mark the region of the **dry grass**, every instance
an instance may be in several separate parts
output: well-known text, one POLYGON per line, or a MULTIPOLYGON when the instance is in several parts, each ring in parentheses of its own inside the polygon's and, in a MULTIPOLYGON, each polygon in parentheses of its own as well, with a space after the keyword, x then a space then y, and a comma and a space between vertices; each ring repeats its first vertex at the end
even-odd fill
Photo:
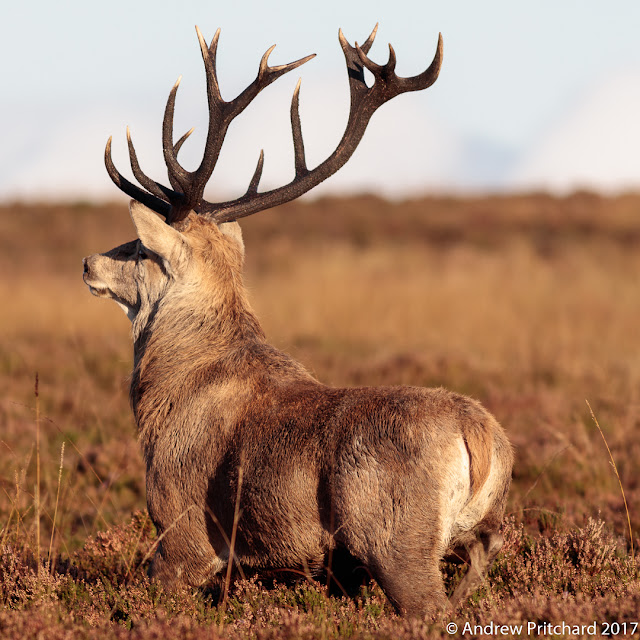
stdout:
MULTIPOLYGON (((589 401, 608 444, 628 502, 633 536, 640 530, 640 337, 635 329, 640 315, 640 197, 603 198, 584 192, 561 200, 542 195, 471 199, 435 198, 395 204, 368 197, 294 204, 250 218, 244 223, 250 296, 271 340, 303 361, 321 379, 332 384, 395 384, 442 385, 480 398, 503 423, 516 447, 516 465, 508 509, 507 544, 485 589, 453 618, 461 624, 513 623, 522 620, 589 622, 596 619, 632 621, 640 607, 640 583, 630 553, 628 525, 619 484, 584 399, 589 401)), ((155 539, 145 516, 130 514, 144 508, 144 471, 127 402, 127 378, 132 364, 128 322, 117 306, 91 297, 81 279, 81 257, 130 239, 134 233, 124 205, 94 207, 82 203, 72 206, 7 206, 0 209, 0 380, 4 391, 0 404, 0 598, 0 634, 8 638, 28 637, 48 628, 51 637, 157 637, 171 629, 186 637, 419 637, 446 637, 442 621, 423 626, 395 619, 376 588, 354 601, 326 598, 320 585, 267 589, 251 581, 237 584, 223 610, 212 593, 166 595, 144 578, 145 555, 155 539), (37 421, 40 432, 40 541, 44 571, 37 578, 35 502, 37 421), (40 420, 36 421, 35 374, 39 376, 40 420), (45 566, 51 544, 51 575, 45 566)), ((450 584, 454 584, 459 571, 449 566, 450 584)))

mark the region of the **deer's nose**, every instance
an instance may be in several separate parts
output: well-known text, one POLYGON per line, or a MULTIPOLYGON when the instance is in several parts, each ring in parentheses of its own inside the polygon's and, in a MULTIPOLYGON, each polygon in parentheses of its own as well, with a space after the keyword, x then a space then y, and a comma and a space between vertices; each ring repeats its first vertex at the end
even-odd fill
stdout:
POLYGON ((83 272, 86 274, 88 272, 89 268, 87 262, 87 257, 83 258, 83 272))

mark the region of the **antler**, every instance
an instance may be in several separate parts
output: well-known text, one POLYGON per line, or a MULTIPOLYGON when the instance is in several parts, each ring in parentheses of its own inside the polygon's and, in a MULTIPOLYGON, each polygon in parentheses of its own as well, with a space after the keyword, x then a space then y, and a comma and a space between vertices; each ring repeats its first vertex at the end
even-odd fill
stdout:
POLYGON ((184 219, 191 209, 220 223, 232 221, 295 199, 338 171, 352 155, 363 136, 371 116, 383 104, 401 93, 425 89, 433 84, 438 77, 442 61, 443 42, 440 34, 435 56, 429 67, 417 76, 406 78, 395 75, 396 56, 390 44, 389 61, 384 65, 376 65, 367 56, 377 32, 377 25, 363 45, 352 47, 339 30, 339 38, 347 66, 351 98, 350 114, 344 134, 335 151, 312 171, 307 168, 299 114, 299 81, 293 94, 291 112, 295 165, 295 179, 282 187, 258 193, 265 155, 261 150, 256 170, 245 194, 234 200, 213 204, 202 198, 205 186, 214 169, 230 122, 243 111, 262 89, 282 75, 311 59, 314 54, 287 65, 268 67, 267 60, 275 45, 262 56, 257 79, 230 103, 221 99, 215 67, 219 29, 208 47, 196 26, 206 72, 209 109, 209 125, 203 160, 194 172, 186 171, 177 160, 178 151, 193 129, 186 133, 177 143, 173 144, 173 115, 179 79, 171 90, 165 111, 163 126, 163 150, 172 190, 148 178, 140 169, 128 129, 127 134, 131 166, 134 175, 145 191, 125 179, 116 169, 111 158, 111 137, 107 143, 104 158, 108 173, 116 185, 127 194, 165 217, 169 224, 184 219), (374 84, 368 88, 364 78, 364 67, 374 75, 374 84))

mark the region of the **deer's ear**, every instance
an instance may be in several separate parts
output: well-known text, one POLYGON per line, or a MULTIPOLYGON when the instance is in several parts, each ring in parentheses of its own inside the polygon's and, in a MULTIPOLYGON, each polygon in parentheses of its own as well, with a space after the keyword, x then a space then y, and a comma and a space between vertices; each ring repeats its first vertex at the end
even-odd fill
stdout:
POLYGON ((244 245, 241 228, 237 221, 233 221, 235 222, 222 223, 218 225, 218 227, 222 233, 234 239, 237 243, 240 249, 243 257, 244 255, 244 245))
POLYGON ((151 210, 133 199, 130 204, 130 213, 138 236, 145 248, 156 254, 163 260, 165 267, 170 274, 176 275, 183 271, 186 266, 190 252, 190 248, 182 233, 167 224, 151 210))

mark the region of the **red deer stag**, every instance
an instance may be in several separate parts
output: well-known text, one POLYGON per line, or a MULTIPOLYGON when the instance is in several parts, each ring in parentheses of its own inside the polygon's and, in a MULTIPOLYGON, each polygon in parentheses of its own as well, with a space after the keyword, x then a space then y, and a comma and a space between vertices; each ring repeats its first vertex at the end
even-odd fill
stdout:
POLYGON ((445 390, 412 387, 332 388, 317 381, 302 365, 269 344, 247 300, 242 278, 244 247, 237 219, 294 199, 332 175, 352 156, 375 109, 401 93, 425 89, 436 81, 442 60, 442 40, 430 67, 415 77, 397 77, 393 47, 386 65, 377 65, 367 57, 376 31, 360 46, 351 46, 339 32, 348 71, 351 105, 345 132, 335 151, 314 169, 307 168, 298 110, 299 82, 290 105, 296 175, 288 185, 259 193, 263 153, 245 195, 233 200, 214 204, 203 199, 203 190, 214 169, 228 127, 264 87, 313 56, 280 66, 268 65, 269 49, 261 60, 257 78, 232 101, 222 100, 216 74, 217 31, 209 47, 197 30, 205 66, 210 117, 203 160, 195 171, 186 171, 176 157, 188 134, 173 143, 173 115, 178 82, 171 90, 164 115, 162 141, 171 188, 156 182, 143 174, 127 130, 131 168, 142 189, 121 176, 111 160, 111 138, 104 153, 108 173, 117 186, 132 198, 130 210, 138 239, 84 260, 84 280, 94 295, 116 300, 133 323, 134 361, 130 395, 145 461, 148 511, 161 537, 149 574, 167 586, 207 584, 230 563, 261 574, 286 569, 319 576, 332 556, 332 576, 347 583, 350 573, 339 568, 360 566, 375 578, 397 610, 405 614, 431 616, 447 603, 438 561, 452 549, 466 550, 471 565, 451 599, 454 606, 477 587, 502 545, 499 530, 511 477, 512 449, 500 425, 477 401, 445 390), (364 68, 373 74, 371 87, 365 83, 364 68))

